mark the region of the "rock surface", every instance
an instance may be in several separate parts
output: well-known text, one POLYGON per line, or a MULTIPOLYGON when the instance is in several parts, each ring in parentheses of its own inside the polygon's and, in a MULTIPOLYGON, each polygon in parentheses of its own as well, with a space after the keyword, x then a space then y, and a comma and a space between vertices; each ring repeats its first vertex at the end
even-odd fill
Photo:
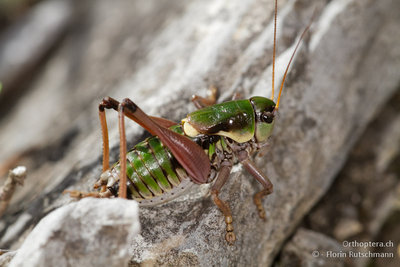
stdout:
POLYGON ((16 251, 10 251, 0 255, 0 266, 8 266, 11 261, 12 260, 16 253, 16 251))
POLYGON ((346 253, 340 243, 333 239, 318 233, 302 228, 300 228, 282 250, 281 254, 278 260, 281 266, 326 266, 333 267, 346 266, 345 263, 346 257, 339 257, 340 253, 346 253))
POLYGON ((23 266, 61 266, 127 266, 129 259, 129 253, 128 249, 131 241, 140 231, 140 224, 138 218, 138 206, 137 202, 120 199, 97 199, 87 198, 75 203, 68 204, 54 211, 41 220, 28 236, 10 263, 10 267, 23 266))
MULTIPOLYGON (((193 93, 204 95, 206 87, 213 85, 220 89, 220 101, 228 99, 236 91, 247 97, 258 95, 269 96, 271 77, 273 1, 223 1, 103 1, 81 1, 76 6, 76 26, 41 67, 39 73, 30 81, 28 90, 9 109, 0 122, 0 162, 33 147, 20 164, 27 166, 29 174, 24 187, 16 193, 0 225, 0 243, 3 248, 17 249, 35 224, 50 211, 67 203, 67 197, 59 195, 66 188, 90 190, 101 171, 101 147, 96 106, 103 96, 110 95, 120 100, 126 96, 132 99, 151 115, 161 116, 177 121, 194 109, 189 100, 193 93)), ((344 0, 320 1, 301 0, 297 1, 279 1, 277 75, 282 76, 298 36, 309 22, 316 8, 314 25, 297 54, 286 82, 274 135, 268 154, 254 160, 274 183, 274 193, 264 201, 268 219, 266 223, 260 220, 252 203, 252 195, 262 187, 239 166, 235 167, 230 179, 222 190, 221 197, 229 202, 234 216, 234 225, 238 240, 231 248, 225 243, 223 217, 207 195, 207 187, 197 187, 183 199, 160 206, 141 209, 142 232, 129 247, 132 267, 142 263, 181 266, 239 265, 266 266, 271 264, 285 241, 312 207, 325 193, 346 160, 348 153, 371 119, 399 87, 400 51, 400 23, 400 2, 387 0, 378 1, 344 0)), ((118 142, 117 115, 111 111, 108 115, 113 161, 117 160, 118 142)), ((131 146, 144 137, 140 127, 128 127, 128 139, 131 146)))
POLYGON ((329 190, 320 201, 304 219, 303 226, 326 235, 331 236, 340 242, 365 241, 382 242, 388 245, 383 247, 371 246, 343 246, 339 250, 357 253, 392 253, 388 256, 378 257, 336 257, 337 260, 345 259, 347 264, 351 266, 400 266, 400 261, 398 248, 400 243, 400 229, 395 226, 400 224, 400 145, 400 90, 391 99, 375 116, 349 155, 346 163, 329 190))

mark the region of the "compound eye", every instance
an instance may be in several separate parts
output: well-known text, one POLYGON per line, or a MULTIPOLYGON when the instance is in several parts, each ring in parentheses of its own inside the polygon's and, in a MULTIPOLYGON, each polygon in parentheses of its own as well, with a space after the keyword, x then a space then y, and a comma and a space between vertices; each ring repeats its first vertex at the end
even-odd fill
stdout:
POLYGON ((261 117, 262 121, 268 123, 272 123, 274 118, 274 115, 272 113, 268 112, 267 113, 263 113, 261 117))

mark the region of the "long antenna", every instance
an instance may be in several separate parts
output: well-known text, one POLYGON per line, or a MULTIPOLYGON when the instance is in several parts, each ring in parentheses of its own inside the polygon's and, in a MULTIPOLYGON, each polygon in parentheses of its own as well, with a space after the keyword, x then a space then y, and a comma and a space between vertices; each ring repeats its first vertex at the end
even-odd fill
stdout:
POLYGON ((280 87, 280 89, 277 102, 275 109, 276 110, 278 110, 279 105, 282 91, 285 80, 291 63, 298 48, 307 31, 308 31, 312 23, 316 12, 314 11, 313 17, 312 18, 310 22, 303 32, 299 39, 297 43, 294 51, 291 57, 284 74, 280 87))
POLYGON ((275 76, 275 67, 276 49, 276 42, 277 20, 277 0, 275 0, 275 4, 274 21, 274 34, 273 51, 273 58, 272 75, 272 89, 271 100, 274 100, 274 92, 275 84, 274 86, 275 76))

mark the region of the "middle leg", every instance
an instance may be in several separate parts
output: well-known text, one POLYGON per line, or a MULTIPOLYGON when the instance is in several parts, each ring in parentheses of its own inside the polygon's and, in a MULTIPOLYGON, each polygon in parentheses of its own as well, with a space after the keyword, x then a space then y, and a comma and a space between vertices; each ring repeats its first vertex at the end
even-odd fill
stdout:
POLYGON ((203 108, 207 106, 210 106, 216 103, 217 97, 217 91, 218 91, 216 87, 212 86, 207 91, 207 97, 202 97, 197 95, 193 95, 191 100, 195 106, 199 109, 203 108))
POLYGON ((214 203, 216 204, 223 214, 225 218, 226 228, 226 233, 225 238, 229 245, 233 245, 236 239, 236 237, 233 231, 233 220, 231 210, 228 204, 219 198, 219 192, 222 187, 226 182, 229 177, 232 166, 228 161, 223 162, 217 178, 211 189, 211 194, 213 198, 214 203))

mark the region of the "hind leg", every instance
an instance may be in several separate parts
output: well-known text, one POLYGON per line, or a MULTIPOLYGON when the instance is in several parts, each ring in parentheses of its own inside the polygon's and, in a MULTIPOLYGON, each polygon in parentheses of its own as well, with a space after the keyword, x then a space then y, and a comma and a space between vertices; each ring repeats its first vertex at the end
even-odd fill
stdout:
POLYGON ((103 192, 86 192, 75 190, 66 190, 62 193, 65 194, 69 194, 70 196, 70 197, 79 199, 88 197, 99 198, 109 198, 113 195, 112 194, 111 192, 107 190, 103 192))

